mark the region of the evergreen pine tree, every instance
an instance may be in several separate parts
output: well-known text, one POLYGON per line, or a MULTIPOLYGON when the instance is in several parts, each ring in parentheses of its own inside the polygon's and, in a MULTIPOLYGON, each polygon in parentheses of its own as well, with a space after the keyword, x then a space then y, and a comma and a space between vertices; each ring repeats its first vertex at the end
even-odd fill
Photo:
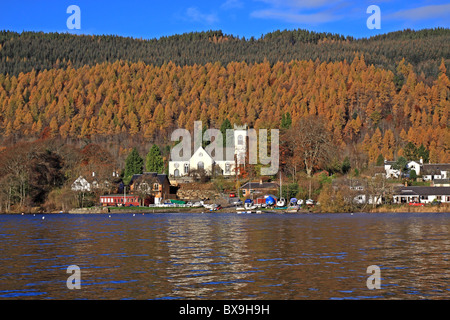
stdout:
POLYGON ((417 150, 417 156, 420 158, 422 158, 424 163, 428 163, 429 161, 429 150, 426 149, 422 143, 419 148, 417 150))
POLYGON ((126 160, 124 176, 123 181, 125 184, 129 184, 131 179, 134 174, 142 174, 143 172, 143 160, 139 154, 136 148, 133 148, 126 160))
POLYGON ((348 173, 351 168, 351 164, 348 155, 343 161, 341 166, 341 170, 344 174, 348 173))
POLYGON ((233 128, 230 121, 229 122, 228 118, 224 118, 226 119, 222 122, 220 129, 221 132, 223 137, 223 145, 224 147, 228 146, 232 147, 231 146, 232 141, 229 141, 229 143, 227 143, 226 130, 229 129, 233 129, 233 128))
POLYGON ((292 123, 292 119, 290 114, 291 113, 287 112, 286 113, 282 115, 280 127, 282 128, 280 129, 288 129, 290 128, 292 123))
POLYGON ((159 147, 155 144, 153 144, 153 145, 149 151, 146 156, 146 171, 149 172, 163 173, 164 171, 164 162, 159 147))
POLYGON ((376 166, 383 166, 384 164, 384 158, 382 154, 380 154, 377 159, 376 162, 376 166))
POLYGON ((407 160, 416 160, 418 151, 414 144, 412 142, 408 142, 408 144, 404 147, 403 152, 404 155, 407 160))

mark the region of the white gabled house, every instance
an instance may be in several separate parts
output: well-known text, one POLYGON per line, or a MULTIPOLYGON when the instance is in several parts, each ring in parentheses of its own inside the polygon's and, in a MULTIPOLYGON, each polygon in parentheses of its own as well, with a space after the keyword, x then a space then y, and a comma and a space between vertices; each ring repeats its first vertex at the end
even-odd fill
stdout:
MULTIPOLYGON (((421 175, 424 181, 430 181, 438 179, 450 179, 450 164, 424 164, 422 159, 420 159, 419 162, 415 161, 409 161, 406 166, 409 171, 414 170, 418 176, 421 175)), ((401 171, 393 168, 396 162, 394 161, 389 161, 385 160, 384 165, 384 170, 387 178, 399 178, 401 175, 401 171)))
POLYGON ((341 181, 341 185, 335 185, 335 188, 339 188, 341 187, 348 188, 352 191, 349 199, 348 197, 348 201, 352 201, 355 204, 361 205, 366 204, 382 204, 383 200, 383 196, 380 194, 369 194, 366 183, 363 183, 358 180, 346 179, 341 181))
MULTIPOLYGON (((92 177, 89 182, 85 177, 81 175, 72 183, 71 188, 74 191, 91 192, 92 190, 100 187, 100 185, 97 179, 96 176, 95 172, 92 172, 92 177)), ((114 171, 112 173, 112 177, 114 178, 118 178, 119 176, 118 172, 114 171)), ((109 187, 111 183, 105 180, 101 185, 109 187)))
POLYGON ((421 174, 421 170, 423 166, 423 159, 419 159, 421 160, 418 162, 415 161, 411 161, 407 163, 407 167, 409 171, 413 170, 415 171, 417 175, 419 175, 421 174))
POLYGON ((384 163, 384 168, 387 180, 388 179, 392 179, 392 178, 396 179, 400 177, 401 173, 401 171, 393 168, 396 162, 394 161, 389 161, 385 160, 384 163))
POLYGON ((91 190, 91 184, 82 176, 80 176, 72 183, 71 188, 74 191, 90 192, 91 190))
MULTIPOLYGON (((391 179, 389 178, 393 178, 395 179, 400 177, 401 175, 401 170, 397 169, 394 169, 395 161, 389 161, 385 160, 384 163, 384 169, 386 174, 386 178, 391 179)), ((423 162, 422 158, 419 162, 413 161, 408 162, 406 166, 409 170, 415 170, 416 174, 420 176, 421 168, 423 166, 423 162)))
POLYGON ((429 181, 434 180, 449 179, 450 177, 450 164, 424 164, 423 166, 422 173, 422 177, 424 181, 429 181))

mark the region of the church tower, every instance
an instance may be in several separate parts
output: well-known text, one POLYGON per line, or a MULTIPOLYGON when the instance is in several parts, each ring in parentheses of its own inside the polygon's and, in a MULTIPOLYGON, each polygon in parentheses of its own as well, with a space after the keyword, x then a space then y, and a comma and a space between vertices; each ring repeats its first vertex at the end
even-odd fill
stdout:
POLYGON ((247 149, 247 125, 240 126, 234 125, 234 139, 235 153, 238 165, 245 164, 245 160, 247 149))

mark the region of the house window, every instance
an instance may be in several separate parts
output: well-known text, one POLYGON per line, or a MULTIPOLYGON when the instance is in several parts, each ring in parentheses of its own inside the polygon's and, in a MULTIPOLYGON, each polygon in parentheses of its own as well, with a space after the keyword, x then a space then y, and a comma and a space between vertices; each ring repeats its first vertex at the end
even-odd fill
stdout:
POLYGON ((423 200, 428 200, 428 196, 420 196, 420 199, 423 200))
POLYGON ((440 196, 436 196, 436 200, 439 201, 443 200, 442 199, 442 196, 438 195, 440 196))
POLYGON ((204 163, 201 161, 199 161, 197 165, 197 169, 199 170, 204 169, 204 163))
POLYGON ((230 164, 226 164, 225 167, 225 171, 226 173, 230 173, 230 166, 231 168, 230 164))
POLYGON ((179 170, 177 169, 175 169, 174 174, 175 177, 177 177, 181 174, 179 174, 179 170))
POLYGON ((184 173, 187 174, 189 173, 189 164, 186 163, 184 166, 184 173))
POLYGON ((154 183, 153 188, 153 190, 158 190, 159 188, 159 184, 158 183, 154 183))
POLYGON ((244 144, 243 137, 244 136, 240 135, 238 137, 238 145, 243 145, 244 144))

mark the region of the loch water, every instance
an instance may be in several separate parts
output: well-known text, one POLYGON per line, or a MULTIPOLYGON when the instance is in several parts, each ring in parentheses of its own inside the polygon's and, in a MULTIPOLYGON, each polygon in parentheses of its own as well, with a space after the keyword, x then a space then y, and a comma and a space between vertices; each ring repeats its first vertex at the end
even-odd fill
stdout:
POLYGON ((215 212, 214 213, 108 214, 77 215, 73 214, 0 215, 0 299, 109 299, 249 299, 253 300, 378 299, 450 299, 450 213, 310 214, 243 214, 215 212), (367 272, 368 266, 378 266, 380 271, 380 289, 368 289, 367 282, 372 273, 367 272), (72 265, 78 266, 80 271, 80 289, 69 290, 67 280, 73 274, 66 271, 72 265))

